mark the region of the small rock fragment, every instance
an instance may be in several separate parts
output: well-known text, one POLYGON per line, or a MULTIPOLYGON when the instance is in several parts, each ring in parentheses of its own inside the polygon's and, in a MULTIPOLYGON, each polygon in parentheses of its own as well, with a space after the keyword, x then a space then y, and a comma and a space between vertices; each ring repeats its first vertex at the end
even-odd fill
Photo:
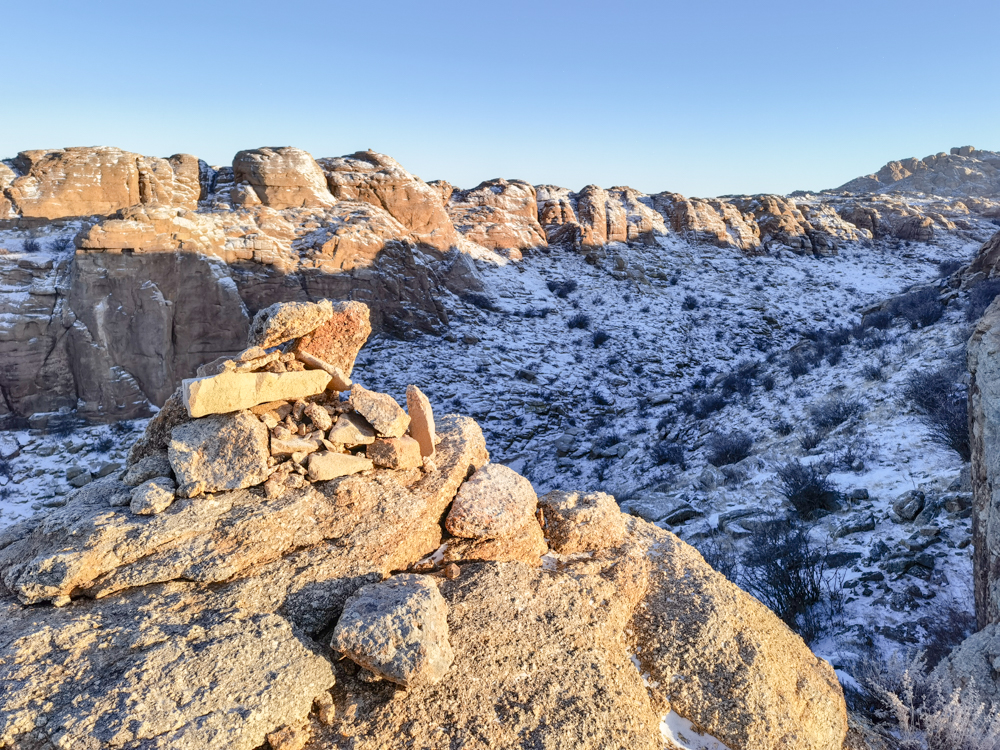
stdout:
POLYGON ((272 750, 302 750, 309 741, 310 734, 306 727, 299 727, 287 726, 279 730, 268 734, 266 738, 272 750))
POLYGON ((259 311, 252 321, 248 338, 248 345, 270 348, 312 332, 329 320, 333 314, 333 304, 328 300, 323 300, 318 303, 304 302, 294 302, 276 303, 259 311))
POLYGON ((470 538, 512 537, 524 524, 533 519, 537 504, 537 497, 530 482, 506 466, 491 463, 484 466, 477 471, 461 486, 446 520, 447 530, 455 536, 470 538))
POLYGON ((325 451, 310 454, 308 464, 308 476, 311 481, 323 481, 345 476, 374 468, 373 462, 369 459, 361 456, 325 451))
POLYGON ((341 414, 327 436, 329 441, 351 447, 370 444, 375 441, 375 432, 371 425, 360 415, 352 413, 341 414))
POLYGON ((170 506, 175 498, 175 486, 173 481, 166 477, 159 477, 149 480, 134 488, 131 493, 130 509, 136 515, 152 515, 160 513, 170 506))
POLYGON ((339 368, 332 365, 305 351, 300 351, 295 354, 303 363, 317 369, 320 369, 328 373, 331 377, 331 382, 328 388, 341 392, 349 390, 353 384, 349 377, 339 368))
POLYGON ((173 474, 167 453, 163 451, 146 456, 127 469, 122 481, 128 486, 135 487, 150 479, 158 477, 169 477, 173 474))
POLYGON ((379 438, 367 447, 367 455, 377 467, 393 469, 403 469, 418 468, 422 463, 419 444, 415 439, 405 436, 397 438, 379 438))
POLYGON ((410 423, 411 419, 392 397, 386 394, 371 391, 355 383, 351 388, 350 403, 351 407, 365 418, 380 435, 387 437, 401 437, 406 431, 410 423))
POLYGON ((921 490, 910 490, 899 496, 894 502, 892 508, 896 515, 901 519, 905 521, 913 521, 920 513, 924 509, 925 495, 921 490))
POLYGON ((270 444, 270 454, 273 456, 286 456, 296 454, 306 455, 319 450, 320 446, 319 442, 305 437, 292 437, 283 440, 272 437, 270 444))
POLYGON ((460 575, 461 571, 458 565, 454 563, 450 563, 445 567, 443 571, 445 577, 451 580, 457 579, 460 575))
POLYGON ((454 654, 448 639, 448 606, 433 580, 427 576, 416 574, 400 574, 381 582, 364 586, 348 599, 343 612, 334 630, 332 647, 361 666, 385 679, 405 687, 436 684, 442 679, 452 664, 454 654))
POLYGON ((314 707, 317 717, 321 724, 328 726, 332 725, 335 719, 335 704, 329 692, 323 692, 314 698, 314 707))
POLYGON ((411 419, 410 426, 410 433, 420 446, 421 455, 427 457, 433 457, 435 450, 436 435, 433 411, 428 398, 414 385, 408 385, 406 395, 408 413, 411 419))
POLYGON ((315 429, 325 431, 329 430, 333 424, 332 418, 325 408, 315 403, 309 403, 304 410, 305 416, 309 418, 315 429))

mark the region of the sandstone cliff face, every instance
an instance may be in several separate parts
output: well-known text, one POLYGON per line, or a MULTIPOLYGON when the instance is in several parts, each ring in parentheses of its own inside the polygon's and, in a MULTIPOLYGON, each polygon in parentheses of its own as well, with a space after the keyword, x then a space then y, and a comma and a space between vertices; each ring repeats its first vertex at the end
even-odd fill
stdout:
POLYGON ((409 172, 388 156, 368 151, 338 158, 320 159, 331 191, 338 199, 363 201, 384 209, 411 232, 417 241, 443 251, 456 244, 458 236, 446 211, 440 193, 409 172))
MULTIPOLYGON (((709 243, 748 254, 783 249, 806 254, 833 254, 842 243, 896 240, 930 242, 955 233, 971 232, 1000 205, 986 197, 910 204, 886 195, 858 198, 758 196, 703 200, 665 192, 650 196, 628 187, 569 189, 497 178, 463 191, 441 181, 429 186, 389 157, 371 151, 315 160, 303 150, 287 147, 241 150, 230 167, 211 168, 193 156, 149 157, 105 147, 28 151, 0 164, 0 228, 64 227, 64 240, 77 229, 75 256, 64 250, 37 257, 0 255, 0 349, 7 357, 0 371, 0 419, 70 409, 98 420, 143 416, 201 363, 233 350, 251 315, 277 301, 335 298, 368 302, 376 328, 403 335, 446 329, 445 290, 461 295, 484 290, 471 257, 497 262, 552 245, 577 249, 597 264, 607 256, 616 273, 625 273, 618 243, 656 246, 659 237, 709 243)), ((641 283, 641 270, 626 273, 641 283)))
POLYGON ((1000 315, 1000 299, 991 305, 978 323, 968 344, 968 365, 970 373, 969 408, 970 440, 972 451, 973 517, 973 571, 977 621, 980 628, 1000 621, 1000 555, 996 554, 1000 546, 1000 438, 1000 315))

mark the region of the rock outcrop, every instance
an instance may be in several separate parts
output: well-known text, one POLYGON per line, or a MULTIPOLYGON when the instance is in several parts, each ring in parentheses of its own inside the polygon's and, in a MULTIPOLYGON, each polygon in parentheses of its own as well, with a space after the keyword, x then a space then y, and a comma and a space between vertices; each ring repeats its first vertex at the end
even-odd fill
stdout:
MULTIPOLYGON (((90 482, 47 516, 33 518, 0 533, 0 682, 0 747, 177 748, 285 746, 370 748, 452 746, 547 748, 661 747, 659 718, 672 709, 734 750, 840 750, 846 733, 846 709, 833 671, 767 609, 711 569, 696 551, 666 531, 621 513, 610 496, 554 493, 538 502, 529 482, 507 467, 490 464, 482 433, 473 420, 452 415, 436 421, 433 460, 423 460, 418 440, 403 433, 412 421, 391 397, 354 385, 347 401, 335 390, 293 401, 280 400, 221 415, 193 417, 173 395, 131 452, 127 469, 90 482), (315 459, 324 456, 368 463, 330 479, 313 471, 315 459), (384 449, 416 456, 420 463, 370 461, 384 449), (547 534, 557 550, 540 566, 547 534), (168 503, 152 490, 169 493, 176 477, 177 497, 168 503)), ((254 348, 215 367, 262 361, 279 366, 303 339, 254 348)), ((288 305, 265 316, 300 334, 318 323, 312 306, 288 305)))
POLYGON ((327 187, 324 173, 311 155, 300 149, 288 147, 254 149, 238 152, 233 161, 233 175, 235 183, 233 203, 239 205, 261 204, 274 209, 325 207, 334 204, 334 199, 327 187), (247 185, 253 192, 243 191, 240 199, 236 199, 241 185, 247 185))
POLYGON ((978 150, 970 146, 951 148, 950 153, 941 152, 921 159, 911 158, 889 162, 876 173, 850 181, 831 192, 846 192, 857 194, 902 193, 957 197, 970 196, 1000 198, 1000 153, 978 150))

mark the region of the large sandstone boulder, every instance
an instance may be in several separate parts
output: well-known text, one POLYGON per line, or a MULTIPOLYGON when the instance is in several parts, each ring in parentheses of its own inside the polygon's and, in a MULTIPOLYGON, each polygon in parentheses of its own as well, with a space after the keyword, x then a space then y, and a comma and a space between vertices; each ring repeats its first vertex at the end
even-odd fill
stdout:
POLYGON ((147 157, 110 147, 76 147, 64 149, 27 151, 19 153, 12 163, 19 174, 6 186, 5 193, 15 212, 25 217, 52 219, 77 216, 108 215, 125 208, 143 203, 165 205, 193 209, 202 195, 201 164, 196 158, 188 155, 176 155, 167 159, 147 157))
POLYGON ((456 228, 468 239, 490 249, 525 250, 547 246, 546 235, 538 221, 537 197, 534 187, 521 180, 496 179, 484 182, 472 190, 452 192, 446 208, 456 228))
POLYGON ((184 497, 193 497, 201 493, 241 489, 260 484, 268 478, 269 434, 266 426, 249 411, 238 411, 231 414, 222 414, 194 420, 173 428, 168 449, 168 457, 178 483, 178 494, 184 497))
POLYGON ((327 207, 335 202, 327 187, 323 172, 311 155, 300 149, 291 147, 253 149, 238 152, 232 163, 235 183, 246 183, 255 193, 262 205, 277 209, 308 207, 327 207))
POLYGON ((337 158, 327 158, 318 160, 326 174, 330 190, 338 199, 367 202, 384 209, 409 230, 417 241, 444 251, 457 244, 458 235, 445 209, 440 193, 406 170, 390 157, 370 151, 337 158))
POLYGON ((363 303, 351 301, 334 303, 331 308, 330 317, 323 323, 312 331, 306 334, 295 344, 294 351, 311 355, 339 370, 346 376, 351 375, 358 354, 372 332, 370 320, 370 308, 363 303))
POLYGON ((423 684, 441 683, 455 656, 448 638, 447 605, 433 579, 422 575, 405 574, 395 576, 385 581, 364 586, 349 598, 333 633, 332 647, 379 677, 408 688, 423 684))
POLYGON ((316 697, 334 685, 331 664, 281 616, 234 607, 205 591, 182 585, 138 589, 107 600, 78 602, 67 608, 23 608, 0 593, 0 745, 6 748, 72 748, 82 750, 204 750, 210 748, 249 750, 260 747, 266 734, 288 723, 304 723, 316 697))

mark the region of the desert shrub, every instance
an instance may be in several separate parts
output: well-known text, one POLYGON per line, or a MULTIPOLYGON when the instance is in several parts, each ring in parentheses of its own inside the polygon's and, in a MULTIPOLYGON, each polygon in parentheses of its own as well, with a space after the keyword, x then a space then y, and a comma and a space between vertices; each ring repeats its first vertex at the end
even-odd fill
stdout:
POLYGON ((785 436, 789 435, 793 432, 794 428, 792 424, 788 421, 783 419, 776 422, 772 428, 774 432, 781 436, 785 436))
POLYGON ((828 478, 829 470, 823 463, 805 464, 795 458, 776 468, 780 486, 780 490, 799 514, 805 517, 811 516, 821 511, 829 511, 838 507, 839 494, 828 478))
POLYGON ((692 310, 697 309, 698 305, 698 298, 691 294, 689 294, 684 297, 682 304, 682 309, 687 310, 692 310))
POLYGON ((595 446, 600 449, 609 447, 621 443, 623 439, 619 432, 612 430, 597 438, 594 442, 595 446))
POLYGON ((12 476, 13 471, 12 466, 9 460, 4 459, 0 459, 0 476, 3 476, 9 478, 12 476))
POLYGON ((825 436, 821 431, 813 430, 808 430, 797 439, 803 449, 807 451, 812 450, 819 446, 825 436))
POLYGON ((939 299, 939 294, 935 289, 925 288, 898 297, 892 302, 890 309, 896 316, 905 318, 910 324, 912 328, 921 328, 932 324, 940 319, 944 310, 944 306, 939 299))
POLYGON ((972 612, 951 605, 937 610, 924 626, 927 634, 922 643, 923 655, 927 670, 931 670, 957 646, 976 630, 976 618, 972 612))
POLYGON ((717 432, 710 437, 707 444, 708 448, 708 461, 714 466, 719 467, 739 462, 749 456, 754 442, 752 436, 745 432, 737 430, 737 431, 723 433, 717 432))
POLYGON ((939 369, 916 372, 909 377, 904 388, 904 396, 911 401, 929 429, 932 437, 938 442, 955 450, 967 461, 971 459, 971 449, 969 441, 967 391, 957 367, 947 366, 939 369))
POLYGON ((824 599, 825 554, 812 546, 805 531, 787 520, 766 520, 753 525, 751 538, 740 558, 739 582, 742 588, 752 594, 808 642, 817 635, 818 626, 811 614, 812 608, 824 599))
POLYGON ((73 236, 63 236, 53 240, 52 247, 56 252, 64 253, 74 249, 75 245, 73 236))
POLYGON ((599 347, 610 339, 611 335, 606 331, 598 329, 594 331, 592 335, 592 343, 595 349, 599 347))
POLYGON ((93 447, 97 452, 107 452, 111 450, 115 447, 116 441, 110 435, 105 435, 96 441, 93 447))
POLYGON ((938 263, 938 273, 941 278, 945 278, 950 276, 964 266, 963 262, 956 260, 944 260, 938 263))
POLYGON ((808 361, 803 357, 799 355, 793 355, 788 362, 788 370, 791 377, 795 379, 808 373, 810 368, 808 361))
POLYGON ((851 471, 863 469, 864 465, 869 463, 877 457, 879 451, 878 444, 870 440, 864 433, 854 436, 835 445, 828 460, 830 466, 847 471, 851 471))
POLYGON ((877 329, 867 329, 858 340, 858 343, 861 348, 869 351, 882 348, 893 339, 889 331, 877 329))
POLYGON ((723 378, 720 384, 720 388, 724 394, 738 393, 743 396, 747 396, 751 393, 753 385, 753 379, 747 373, 737 371, 730 373, 723 378))
POLYGON ((553 308, 547 307, 538 308, 530 307, 521 313, 522 317, 527 318, 545 318, 553 312, 553 308))
POLYGON ((769 374, 762 377, 760 381, 761 386, 763 387, 765 391, 772 391, 774 388, 776 383, 775 378, 769 374))
POLYGON ((612 398, 605 391, 597 389, 593 392, 591 396, 592 401, 596 404, 604 406, 608 406, 614 403, 612 398))
POLYGON ((660 442, 652 449, 652 455, 655 463, 658 465, 668 464, 677 466, 682 470, 686 469, 686 462, 683 447, 676 443, 660 442))
POLYGON ((830 348, 830 349, 827 353, 827 361, 830 366, 836 366, 842 360, 843 354, 843 347, 838 345, 830 348))
POLYGON ((565 299, 570 294, 578 288, 578 281, 572 279, 555 281, 551 280, 547 282, 547 288, 558 297, 565 299))
POLYGON ((883 370, 878 364, 871 363, 862 367, 861 374, 866 380, 873 381, 885 381, 885 376, 883 370))
POLYGON ((113 423, 110 427, 112 433, 117 436, 122 436, 130 434, 134 429, 134 424, 128 420, 125 420, 113 423))
POLYGON ((693 414, 699 419, 703 419, 714 413, 719 411, 727 405, 727 401, 723 395, 718 393, 710 393, 699 399, 695 404, 693 410, 693 414))
POLYGON ((498 311, 498 309, 493 301, 487 295, 472 292, 462 295, 462 300, 480 309, 492 312, 498 311))
POLYGON ((42 246, 38 239, 31 237, 24 242, 22 246, 23 253, 37 253, 42 251, 42 246))
MULTIPOLYGON (((879 734, 888 741, 890 747, 904 750, 1000 750, 1000 706, 991 707, 974 685, 951 692, 938 680, 931 678, 922 654, 918 652, 902 655, 896 653, 886 660, 873 649, 853 665, 852 674, 860 687, 860 708, 871 717, 879 734)), ((857 710, 859 701, 856 697, 852 702, 857 710)))
POLYGON ((584 313, 577 313, 568 320, 568 327, 571 329, 587 329, 590 325, 590 316, 584 313))
POLYGON ((739 556, 738 551, 731 537, 717 530, 712 530, 706 538, 695 543, 706 562, 715 570, 723 575, 730 581, 739 585, 738 577, 739 569, 739 556))
POLYGON ((827 332, 827 341, 833 346, 839 347, 847 345, 850 341, 852 332, 850 327, 840 326, 827 332))
POLYGON ((893 318, 893 313, 887 310, 879 310, 868 314, 863 318, 861 329, 862 331, 867 329, 886 330, 891 327, 893 318))
POLYGON ((65 437, 74 433, 81 425, 79 419, 73 416, 65 416, 49 422, 46 428, 47 434, 60 437, 65 437))
POLYGON ((1000 292, 1000 279, 991 279, 979 283, 970 290, 966 310, 966 318, 968 322, 973 323, 979 320, 996 297, 1000 292))
POLYGON ((819 404, 809 407, 810 415, 814 426, 820 429, 831 429, 854 417, 858 416, 864 412, 865 404, 858 399, 838 396, 830 398, 819 404))

